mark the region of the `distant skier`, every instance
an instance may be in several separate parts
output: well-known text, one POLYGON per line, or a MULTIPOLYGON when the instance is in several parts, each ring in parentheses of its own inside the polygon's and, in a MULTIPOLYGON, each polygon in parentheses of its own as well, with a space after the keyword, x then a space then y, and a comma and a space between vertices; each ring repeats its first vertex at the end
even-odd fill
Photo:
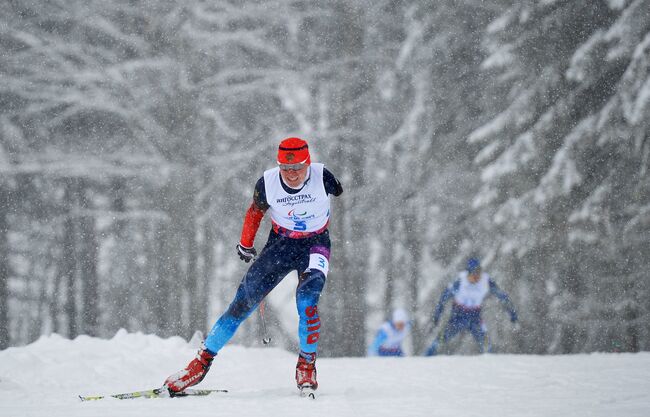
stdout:
POLYGON ((321 163, 311 163, 310 154, 307 142, 299 138, 291 137, 280 142, 277 157, 277 167, 267 170, 256 184, 252 202, 246 213, 240 240, 236 247, 239 257, 247 263, 254 261, 241 281, 233 301, 210 331, 196 357, 185 369, 167 378, 164 385, 172 395, 200 382, 206 375, 216 354, 232 337, 241 323, 255 310, 263 299, 291 270, 298 270, 299 278, 296 293, 296 301, 299 318, 299 332, 300 349, 295 376, 299 390, 315 390, 317 385, 315 361, 321 326, 317 305, 329 271, 330 243, 328 227, 330 219, 330 195, 339 196, 343 191, 340 182, 321 163), (262 219, 266 211, 270 212, 272 227, 266 244, 258 257, 253 243, 262 219))
POLYGON ((404 356, 404 352, 402 346, 404 340, 408 334, 410 328, 410 324, 408 314, 404 309, 396 309, 392 315, 392 319, 384 322, 378 330, 373 342, 368 349, 368 356, 395 356, 400 357, 404 356))
POLYGON ((467 267, 465 271, 460 272, 456 280, 447 287, 441 296, 434 313, 434 326, 438 325, 446 303, 453 298, 453 302, 449 319, 425 354, 427 356, 436 355, 441 344, 448 342, 463 330, 467 330, 471 333, 478 345, 481 353, 490 352, 491 348, 487 334, 487 328, 481 317, 481 309, 484 299, 489 295, 495 295, 508 312, 513 323, 517 321, 517 314, 514 306, 506 292, 502 291, 488 274, 481 271, 480 261, 476 258, 470 258, 467 262, 467 267))

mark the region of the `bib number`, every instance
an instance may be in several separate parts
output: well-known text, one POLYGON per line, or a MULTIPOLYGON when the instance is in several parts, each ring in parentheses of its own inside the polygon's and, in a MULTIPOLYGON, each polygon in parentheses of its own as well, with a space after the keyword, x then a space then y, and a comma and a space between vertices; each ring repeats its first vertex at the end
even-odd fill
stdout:
POLYGON ((298 231, 304 231, 308 228, 307 227, 306 221, 298 220, 294 220, 294 226, 293 230, 298 231))
POLYGON ((310 254, 309 263, 308 269, 313 270, 318 270, 322 272, 326 277, 329 269, 329 261, 324 255, 317 253, 310 254))

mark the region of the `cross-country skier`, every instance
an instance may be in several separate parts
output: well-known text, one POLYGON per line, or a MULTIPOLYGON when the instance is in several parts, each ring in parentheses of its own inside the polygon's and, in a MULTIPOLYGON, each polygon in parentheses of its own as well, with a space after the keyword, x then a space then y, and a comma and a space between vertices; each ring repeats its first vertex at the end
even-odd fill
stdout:
POLYGON ((263 299, 291 270, 296 270, 299 275, 296 298, 299 321, 298 331, 300 347, 295 376, 299 390, 314 390, 318 387, 315 363, 321 324, 317 306, 329 270, 330 242, 328 227, 330 219, 330 195, 338 196, 344 191, 335 176, 320 163, 312 163, 307 142, 299 138, 291 137, 280 142, 277 157, 277 167, 267 170, 256 184, 252 202, 246 213, 240 240, 236 247, 239 257, 247 263, 253 261, 239 286, 233 301, 211 329, 197 355, 186 368, 166 379, 164 385, 172 395, 200 382, 205 376, 218 352, 232 337, 241 323, 255 310, 263 299), (254 240, 262 219, 267 210, 270 214, 272 227, 266 244, 258 256, 254 246, 254 240))
POLYGON ((441 296, 434 313, 434 326, 438 325, 446 303, 453 298, 453 302, 450 316, 444 327, 424 355, 429 356, 436 355, 441 344, 448 342, 463 330, 467 330, 471 333, 478 345, 481 353, 490 352, 491 348, 487 334, 487 328, 481 317, 481 307, 485 298, 490 295, 495 295, 509 313, 512 323, 517 322, 517 314, 514 306, 506 292, 500 289, 492 278, 486 273, 481 271, 480 261, 476 258, 470 258, 467 262, 467 267, 465 271, 460 272, 456 280, 447 287, 441 296))
POLYGON ((401 357, 405 355, 402 347, 402 343, 408 334, 410 328, 410 324, 408 314, 404 309, 397 309, 393 311, 392 319, 384 322, 378 330, 373 342, 368 349, 368 356, 394 356, 401 357))

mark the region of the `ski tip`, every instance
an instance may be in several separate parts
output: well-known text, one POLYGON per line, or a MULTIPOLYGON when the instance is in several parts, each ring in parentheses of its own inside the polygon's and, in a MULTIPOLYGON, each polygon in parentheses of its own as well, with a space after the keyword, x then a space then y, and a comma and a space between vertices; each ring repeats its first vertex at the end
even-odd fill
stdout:
POLYGON ((105 398, 102 396, 86 396, 78 395, 79 398, 81 402, 90 401, 99 400, 105 398))

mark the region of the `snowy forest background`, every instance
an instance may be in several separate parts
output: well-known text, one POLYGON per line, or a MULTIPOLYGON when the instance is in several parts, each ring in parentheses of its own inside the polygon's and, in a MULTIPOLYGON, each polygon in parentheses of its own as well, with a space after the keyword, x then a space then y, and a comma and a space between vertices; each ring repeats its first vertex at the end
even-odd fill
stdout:
MULTIPOLYGON (((191 337, 195 330, 206 331, 229 302, 246 268, 234 251, 256 179, 275 162, 276 145, 286 136, 297 135, 309 140, 313 155, 340 178, 346 192, 334 200, 332 267, 320 306, 323 324, 320 352, 324 356, 362 355, 377 326, 394 307, 405 306, 414 318, 410 351, 418 354, 432 339, 431 316, 437 297, 470 255, 477 255, 518 307, 521 325, 514 328, 496 302, 488 302, 485 313, 496 352, 543 353, 650 350, 650 0, 271 0, 213 1, 187 0, 8 0, 0 2, 0 349, 31 342, 43 334, 111 336, 119 329, 191 337)), ((292 297, 266 303, 267 324, 277 345, 294 348, 296 330, 282 318, 295 312, 292 297)), ((260 319, 253 314, 236 335, 237 343, 259 344, 260 319)), ((258 251, 265 241, 269 226, 265 219, 256 241, 258 251)))

